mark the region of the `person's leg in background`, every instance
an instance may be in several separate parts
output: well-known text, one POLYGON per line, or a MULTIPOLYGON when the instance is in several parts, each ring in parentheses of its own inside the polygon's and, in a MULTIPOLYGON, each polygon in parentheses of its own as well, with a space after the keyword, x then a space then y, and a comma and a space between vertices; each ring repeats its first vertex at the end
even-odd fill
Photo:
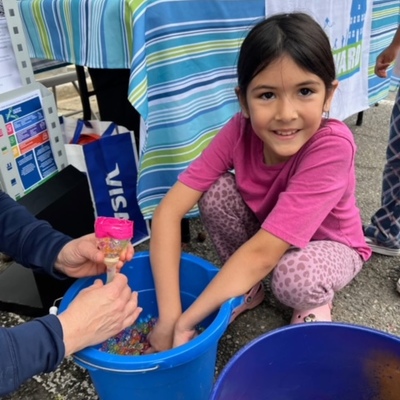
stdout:
POLYGON ((362 269, 363 261, 355 250, 341 243, 330 241, 311 241, 304 249, 292 248, 287 251, 274 269, 271 284, 274 295, 283 304, 293 309, 292 324, 319 321, 331 321, 331 312, 332 304, 335 293, 345 287, 357 274, 362 269))
POLYGON ((389 256, 395 256, 400 255, 400 88, 397 93, 395 103, 393 107, 390 122, 390 131, 386 154, 386 162, 383 173, 381 200, 381 206, 371 218, 371 223, 364 227, 364 232, 367 242, 370 246, 373 252, 389 256))

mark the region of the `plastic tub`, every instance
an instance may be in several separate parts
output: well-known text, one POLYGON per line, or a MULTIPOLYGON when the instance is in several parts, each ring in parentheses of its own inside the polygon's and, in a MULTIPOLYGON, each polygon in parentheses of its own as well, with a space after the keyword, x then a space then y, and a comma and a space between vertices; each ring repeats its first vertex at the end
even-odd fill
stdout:
MULTIPOLYGON (((89 347, 73 355, 74 362, 87 369, 97 392, 101 400, 208 400, 212 389, 218 342, 228 325, 232 310, 244 301, 243 296, 230 300, 222 305, 219 311, 208 317, 202 324, 206 329, 197 337, 185 345, 163 352, 151 355, 133 356, 115 355, 99 351, 99 346, 89 347)), ((218 272, 217 268, 210 263, 193 255, 183 254, 181 259, 180 278, 182 303, 184 310, 193 302, 218 272)), ((122 272, 128 277, 130 288, 139 292, 139 302, 145 316, 149 314, 157 317, 157 307, 155 293, 148 252, 135 253, 134 259, 123 267, 122 272)), ((60 305, 60 312, 64 310, 81 290, 94 282, 95 278, 82 278, 75 282, 64 296, 60 305)), ((105 275, 101 277, 105 280, 105 275)))
POLYGON ((400 338, 375 330, 355 325, 331 323, 308 323, 281 328, 264 335, 249 343, 232 358, 221 373, 215 385, 210 400, 393 400, 400 399, 400 338))

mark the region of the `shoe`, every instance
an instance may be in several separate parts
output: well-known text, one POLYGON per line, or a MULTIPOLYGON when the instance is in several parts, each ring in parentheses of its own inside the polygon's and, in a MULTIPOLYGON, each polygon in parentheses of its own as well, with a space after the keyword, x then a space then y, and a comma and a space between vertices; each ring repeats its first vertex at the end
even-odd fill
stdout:
POLYGON ((332 304, 330 303, 313 309, 305 310, 299 311, 301 310, 294 310, 290 324, 297 324, 307 322, 305 323, 312 322, 332 322, 331 312, 332 308, 332 304))
POLYGON ((235 308, 232 312, 229 323, 233 322, 239 315, 248 310, 252 309, 261 304, 265 297, 264 286, 262 282, 257 283, 250 291, 245 294, 245 299, 243 304, 235 308))
POLYGON ((385 246, 372 239, 369 237, 365 237, 365 240, 373 252, 378 254, 395 257, 400 255, 400 248, 394 248, 385 246))

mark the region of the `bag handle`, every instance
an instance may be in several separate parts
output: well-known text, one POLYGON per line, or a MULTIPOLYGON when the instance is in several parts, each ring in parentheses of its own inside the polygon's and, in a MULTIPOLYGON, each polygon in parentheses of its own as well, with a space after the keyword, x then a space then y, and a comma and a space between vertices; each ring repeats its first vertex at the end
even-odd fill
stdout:
POLYGON ((104 132, 101 136, 102 137, 107 137, 112 135, 114 131, 114 130, 118 130, 117 127, 117 125, 113 122, 111 122, 109 126, 104 132))
POLYGON ((78 144, 83 128, 84 124, 84 121, 78 118, 76 127, 74 133, 74 134, 70 142, 72 144, 78 144))
MULTIPOLYGON (((91 128, 89 129, 94 129, 92 124, 90 121, 86 120, 78 119, 77 124, 73 137, 70 142, 72 144, 78 144, 84 127, 91 128)), ((117 125, 113 122, 111 122, 107 129, 103 132, 102 137, 111 136, 115 129, 117 129, 117 125)))

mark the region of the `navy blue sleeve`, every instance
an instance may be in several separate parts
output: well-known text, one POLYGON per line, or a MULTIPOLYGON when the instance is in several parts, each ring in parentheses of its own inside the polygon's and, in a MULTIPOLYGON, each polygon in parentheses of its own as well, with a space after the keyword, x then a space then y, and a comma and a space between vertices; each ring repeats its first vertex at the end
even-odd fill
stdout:
POLYGON ((28 379, 40 373, 53 371, 60 364, 64 357, 65 351, 62 328, 61 324, 57 316, 53 315, 48 315, 12 328, 0 328, 0 396, 13 392, 23 383, 28 379))
POLYGON ((53 266, 59 253, 65 244, 72 240, 69 236, 63 234, 53 229, 49 223, 45 221, 36 219, 26 208, 12 199, 5 193, 0 190, 0 251, 12 257, 16 261, 27 268, 44 270, 54 277, 60 278, 64 276, 53 271, 53 266))

